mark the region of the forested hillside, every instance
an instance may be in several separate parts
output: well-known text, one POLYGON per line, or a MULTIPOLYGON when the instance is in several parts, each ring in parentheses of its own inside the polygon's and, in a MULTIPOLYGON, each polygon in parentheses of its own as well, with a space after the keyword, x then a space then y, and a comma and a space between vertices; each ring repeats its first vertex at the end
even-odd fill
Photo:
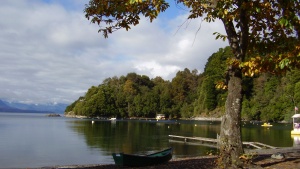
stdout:
MULTIPOLYGON (((86 93, 73 103, 66 108, 66 114, 93 117, 99 116, 104 117, 155 117, 156 114, 164 114, 170 118, 189 118, 198 116, 213 117, 220 117, 224 111, 224 107, 227 93, 226 90, 217 89, 215 86, 220 81, 226 81, 225 73, 227 58, 232 55, 230 47, 222 49, 210 56, 202 74, 195 70, 184 69, 183 71, 178 71, 175 77, 170 82, 159 77, 151 79, 147 76, 134 73, 129 73, 125 76, 107 78, 98 86, 92 86, 86 93)), ((277 76, 269 74, 263 74, 257 77, 250 78, 244 76, 243 90, 245 94, 243 99, 242 118, 246 120, 281 121, 283 120, 290 121, 295 108, 300 102, 300 70, 292 70, 285 75, 277 76)))

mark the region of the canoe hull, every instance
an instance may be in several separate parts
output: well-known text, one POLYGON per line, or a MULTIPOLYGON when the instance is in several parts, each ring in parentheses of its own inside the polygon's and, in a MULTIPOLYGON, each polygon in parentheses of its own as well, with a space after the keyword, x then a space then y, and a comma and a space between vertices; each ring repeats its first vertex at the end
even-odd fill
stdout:
POLYGON ((143 156, 138 155, 134 155, 121 153, 115 154, 117 153, 113 153, 113 157, 116 165, 127 166, 134 166, 136 167, 154 165, 159 164, 167 162, 171 159, 172 159, 172 148, 170 148, 159 152, 143 156))

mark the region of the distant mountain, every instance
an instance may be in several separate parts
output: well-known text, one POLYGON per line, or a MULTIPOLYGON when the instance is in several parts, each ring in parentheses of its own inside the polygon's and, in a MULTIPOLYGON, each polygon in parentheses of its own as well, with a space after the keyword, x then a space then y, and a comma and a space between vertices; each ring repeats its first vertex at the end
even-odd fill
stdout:
POLYGON ((28 104, 13 102, 9 102, 0 100, 0 112, 23 112, 42 113, 64 113, 65 110, 68 105, 59 103, 57 104, 28 104))
POLYGON ((7 106, 1 99, 0 102, 0 112, 11 112, 15 110, 16 109, 9 106, 7 106))
POLYGON ((30 110, 26 110, 20 109, 13 107, 7 105, 4 101, 0 100, 0 112, 13 112, 28 113, 52 113, 48 111, 42 111, 30 110))

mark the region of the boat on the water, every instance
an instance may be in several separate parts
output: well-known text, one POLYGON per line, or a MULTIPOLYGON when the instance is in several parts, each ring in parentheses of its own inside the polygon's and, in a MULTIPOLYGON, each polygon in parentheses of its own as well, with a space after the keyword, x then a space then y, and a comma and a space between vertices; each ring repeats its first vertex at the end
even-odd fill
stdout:
POLYGON ((295 114, 292 116, 293 120, 293 130, 291 132, 292 135, 300 135, 300 114, 295 114))
POLYGON ((265 124, 260 125, 264 127, 269 127, 274 126, 269 123, 263 123, 265 124))
POLYGON ((171 158, 172 160, 172 154, 173 148, 169 148, 158 152, 146 155, 134 155, 122 153, 114 153, 112 154, 116 165, 125 166, 137 167, 154 165, 163 163, 168 162, 171 158))
POLYGON ((156 120, 165 120, 165 115, 163 114, 157 114, 156 116, 156 120))

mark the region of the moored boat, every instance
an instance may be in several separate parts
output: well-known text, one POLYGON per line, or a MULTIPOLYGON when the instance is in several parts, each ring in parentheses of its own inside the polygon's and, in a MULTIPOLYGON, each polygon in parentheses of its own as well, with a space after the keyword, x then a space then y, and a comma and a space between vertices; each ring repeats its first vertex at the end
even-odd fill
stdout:
POLYGON ((274 126, 269 123, 265 123, 262 125, 261 126, 265 127, 269 127, 274 126))
POLYGON ((167 162, 171 159, 172 159, 172 148, 169 148, 152 154, 146 155, 134 155, 122 153, 114 153, 112 154, 116 165, 125 166, 132 166, 137 167, 153 165, 159 164, 167 162))
POLYGON ((300 114, 295 114, 292 116, 293 120, 293 130, 291 132, 292 135, 300 135, 300 114))
POLYGON ((157 114, 156 116, 156 120, 165 120, 165 115, 163 114, 157 114))

